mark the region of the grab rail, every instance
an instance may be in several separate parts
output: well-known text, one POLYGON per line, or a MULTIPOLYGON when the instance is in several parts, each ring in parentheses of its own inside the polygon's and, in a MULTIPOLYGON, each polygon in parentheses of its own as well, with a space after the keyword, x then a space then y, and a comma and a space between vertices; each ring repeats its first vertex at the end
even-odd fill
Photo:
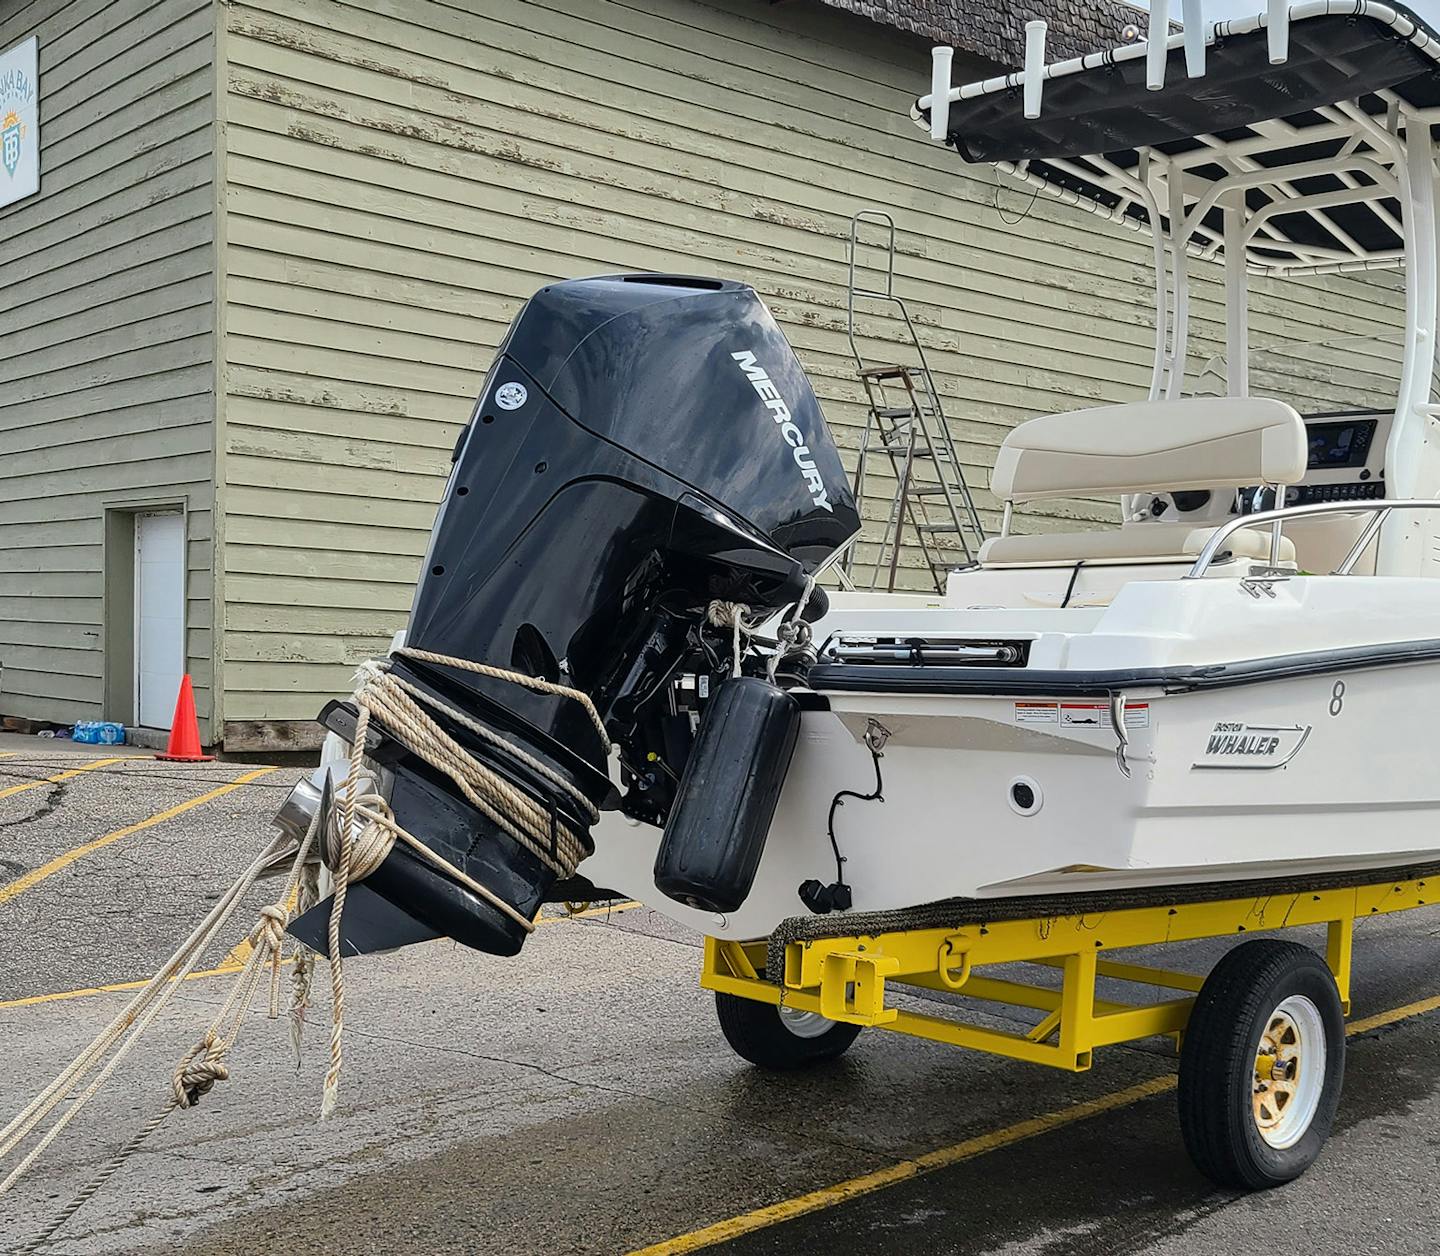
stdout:
POLYGON ((1373 514, 1345 558, 1331 574, 1346 575, 1373 541, 1387 517, 1395 510, 1440 510, 1440 500, 1414 499, 1379 500, 1324 503, 1265 511, 1239 516, 1218 528, 1203 548, 1185 579, 1195 579, 1205 575, 1215 556, 1235 531, 1269 523, 1273 527, 1271 557, 1272 566, 1278 564, 1278 544, 1284 522, 1295 519, 1326 515, 1373 514))

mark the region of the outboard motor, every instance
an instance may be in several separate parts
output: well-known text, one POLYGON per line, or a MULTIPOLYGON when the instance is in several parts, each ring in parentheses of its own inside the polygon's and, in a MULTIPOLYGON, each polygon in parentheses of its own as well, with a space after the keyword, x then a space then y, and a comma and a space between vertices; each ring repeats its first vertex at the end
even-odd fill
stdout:
MULTIPOLYGON (((455 451, 453 470, 433 529, 402 652, 391 658, 391 674, 433 698, 430 713, 464 748, 587 841, 590 817, 552 780, 446 713, 446 708, 498 734, 593 803, 663 827, 675 806, 682 774, 711 792, 716 768, 687 767, 699 723, 700 746, 729 739, 703 719, 707 695, 732 703, 730 632, 706 621, 715 602, 744 604, 755 622, 797 602, 810 586, 809 576, 859 529, 858 513, 816 398, 789 344, 752 288, 734 282, 629 274, 554 284, 533 297, 512 325, 455 451), (618 789, 597 728, 576 701, 415 657, 420 652, 482 662, 583 691, 591 697, 618 752, 618 789)), ((529 919, 545 901, 584 896, 586 885, 565 883, 377 720, 370 725, 366 755, 398 824, 529 919)), ((525 940, 524 927, 400 843, 351 891, 343 918, 345 951, 362 953, 445 934, 492 954, 514 954, 525 940)), ((747 888, 795 735, 792 699, 770 686, 771 694, 734 729, 770 728, 763 741, 780 773, 750 791, 737 830, 747 835, 744 855, 721 876, 713 849, 694 886, 678 871, 663 888, 698 900, 732 901, 747 888)), ((297 920, 292 931, 312 945, 323 943, 328 901, 297 920)), ((321 713, 325 725, 350 740, 358 712, 340 701, 321 713)))

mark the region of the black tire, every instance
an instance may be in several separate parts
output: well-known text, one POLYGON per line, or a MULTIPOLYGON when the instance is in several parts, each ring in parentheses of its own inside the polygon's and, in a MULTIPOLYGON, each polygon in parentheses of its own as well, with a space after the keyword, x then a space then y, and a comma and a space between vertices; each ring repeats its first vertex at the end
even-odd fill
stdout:
POLYGON ((1198 995, 1185 1032, 1179 1067, 1178 1104, 1181 1132, 1188 1151, 1199 1171, 1221 1186, 1246 1191, 1269 1189, 1297 1178, 1316 1160, 1331 1130, 1343 1081, 1345 1044, 1344 1014, 1336 984, 1326 962, 1311 949, 1291 942, 1268 939, 1248 942, 1231 951, 1211 972, 1198 995), (1319 1013, 1310 1033, 1312 1053, 1316 1038, 1325 1045, 1323 1071, 1312 1061, 1313 1074, 1295 1066, 1300 1084, 1284 1094, 1292 1079, 1284 1076, 1262 1079, 1257 1071, 1264 1033, 1283 1047, 1276 1060, 1298 1040, 1302 1060, 1305 1044, 1301 1021, 1280 1016, 1282 1005, 1293 999, 1291 1010, 1303 1017, 1319 1013), (1316 1101, 1313 1114, 1306 1124, 1303 1114, 1311 1096, 1316 1101), (1264 1123, 1270 1124, 1270 1139, 1261 1131, 1264 1123), (1292 1130, 1283 1129, 1284 1119, 1293 1122, 1292 1130))
POLYGON ((722 1033, 733 1050, 744 1059, 761 1068, 782 1071, 792 1071, 811 1067, 837 1058, 849 1048, 861 1031, 862 1026, 835 1022, 815 1036, 802 1036, 786 1026, 778 1006, 716 992, 716 1011, 722 1033))

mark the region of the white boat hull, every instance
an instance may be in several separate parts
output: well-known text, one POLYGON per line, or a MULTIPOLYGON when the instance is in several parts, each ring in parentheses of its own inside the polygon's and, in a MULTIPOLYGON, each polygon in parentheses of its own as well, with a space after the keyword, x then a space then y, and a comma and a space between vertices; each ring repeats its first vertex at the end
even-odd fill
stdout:
MULTIPOLYGON (((1398 866, 1440 859, 1440 775, 1435 772, 1434 715, 1440 708, 1440 661, 1366 667, 1345 664, 1306 675, 1171 693, 1162 685, 1126 687, 1124 770, 1109 702, 1103 697, 829 691, 830 710, 808 711, 753 889, 741 909, 724 917, 683 906, 657 893, 650 876, 660 832, 608 815, 596 831, 597 853, 580 868, 595 882, 642 899, 676 920, 713 936, 762 937, 788 917, 808 914, 796 891, 805 879, 835 880, 836 866, 825 824, 832 800, 842 789, 864 794, 874 789, 874 765, 862 739, 872 720, 889 733, 882 756, 883 800, 847 799, 836 812, 835 829, 856 911, 892 910, 953 897, 994 897, 1202 883, 1398 866)), ((1204 645, 1188 634, 1175 597, 1212 603, 1203 632, 1212 647, 1226 643, 1228 617, 1266 628, 1264 639, 1322 650, 1325 627, 1353 647, 1353 616, 1313 614, 1332 593, 1297 586, 1364 584, 1354 578, 1344 581, 1296 580, 1262 604, 1228 583, 1129 585, 1084 636, 1093 656, 1107 620, 1130 627, 1139 607, 1122 605, 1136 589, 1157 621, 1181 628, 1136 644, 1148 663, 1200 662, 1186 656, 1204 645)), ((1231 658, 1267 658, 1259 645, 1237 651, 1231 641, 1231 658)), ((985 612, 981 630, 994 634, 996 613, 985 612)))

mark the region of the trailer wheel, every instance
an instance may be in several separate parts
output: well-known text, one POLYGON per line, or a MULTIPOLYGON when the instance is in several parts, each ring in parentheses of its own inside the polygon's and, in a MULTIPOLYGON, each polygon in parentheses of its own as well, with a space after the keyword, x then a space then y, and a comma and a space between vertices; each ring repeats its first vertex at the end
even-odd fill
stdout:
POLYGON ((1326 962, 1311 949, 1291 942, 1266 939, 1245 943, 1232 951, 1213 969, 1198 995, 1185 1032, 1179 1068, 1178 1102, 1181 1130, 1188 1152, 1199 1170, 1219 1185, 1242 1190, 1266 1190, 1297 1178, 1316 1160, 1331 1130, 1343 1081, 1345 1042, 1344 1015, 1336 984, 1326 962))
POLYGON ((782 1007, 717 992, 715 997, 717 1016, 726 1041, 739 1056, 761 1068, 786 1071, 802 1069, 838 1058, 849 1048, 861 1031, 860 1026, 830 1020, 817 1013, 782 1007))

